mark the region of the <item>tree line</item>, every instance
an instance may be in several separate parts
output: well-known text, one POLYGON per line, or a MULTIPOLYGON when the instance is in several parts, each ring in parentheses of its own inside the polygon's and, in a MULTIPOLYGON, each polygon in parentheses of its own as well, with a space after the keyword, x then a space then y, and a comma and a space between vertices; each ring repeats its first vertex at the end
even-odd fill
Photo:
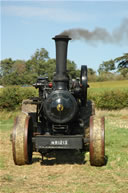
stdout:
POLYGON ((115 70, 117 70, 115 71, 119 73, 124 77, 126 77, 128 74, 128 53, 125 53, 123 56, 119 57, 118 57, 113 60, 112 59, 104 62, 101 64, 100 65, 98 70, 99 74, 103 72, 109 72, 115 70))
MULTIPOLYGON (((0 84, 5 85, 22 85, 26 84, 30 85, 36 82, 37 78, 37 77, 48 76, 50 81, 51 80, 52 80, 54 72, 55 72, 56 64, 56 63, 55 59, 52 59, 50 58, 47 50, 43 48, 39 49, 41 50, 37 49, 36 51, 31 57, 30 59, 26 61, 22 60, 13 60, 10 58, 5 59, 1 61, 0 66, 0 84)), ((76 69, 76 65, 74 61, 67 60, 67 62, 68 70, 72 78, 74 78, 80 74, 80 71, 76 69)))
MULTIPOLYGON (((56 67, 56 63, 55 59, 50 59, 48 51, 44 48, 39 49, 41 50, 37 49, 35 52, 30 58, 30 59, 26 61, 24 60, 12 60, 11 58, 7 58, 5 59, 0 61, 0 85, 22 85, 26 84, 31 85, 36 82, 37 78, 37 77, 44 76, 48 76, 51 81, 56 67)), ((107 80, 113 78, 113 74, 115 77, 117 76, 124 79, 128 79, 128 53, 126 53, 126 54, 113 60, 106 61, 99 65, 98 73, 99 73, 97 76, 96 72, 92 68, 88 68, 88 75, 89 81, 98 81, 107 80), (114 73, 111 72, 114 71, 114 73)), ((77 64, 73 61, 67 60, 67 69, 71 78, 75 78, 80 76, 80 69, 77 69, 77 64)))

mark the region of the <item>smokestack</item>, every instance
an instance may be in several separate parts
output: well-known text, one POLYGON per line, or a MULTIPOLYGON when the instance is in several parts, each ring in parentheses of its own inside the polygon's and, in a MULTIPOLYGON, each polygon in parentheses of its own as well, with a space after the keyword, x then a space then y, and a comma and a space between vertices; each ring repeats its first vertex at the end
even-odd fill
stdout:
POLYGON ((53 38, 55 40, 56 46, 56 74, 54 78, 54 80, 56 87, 55 89, 67 89, 68 82, 69 80, 67 74, 67 53, 68 41, 72 39, 68 37, 70 36, 62 35, 58 35, 53 38))

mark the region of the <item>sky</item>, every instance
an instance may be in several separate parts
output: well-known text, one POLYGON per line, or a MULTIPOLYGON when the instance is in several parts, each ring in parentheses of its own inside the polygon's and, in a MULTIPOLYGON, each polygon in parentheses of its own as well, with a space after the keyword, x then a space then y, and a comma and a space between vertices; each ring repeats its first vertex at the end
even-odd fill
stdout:
MULTIPOLYGON (((93 31, 97 27, 105 28, 110 34, 120 26, 124 19, 128 19, 128 1, 115 1, 117 0, 109 1, 76 1, 78 0, 70 1, 61 1, 63 0, 55 1, 42 1, 34 0, 22 1, 16 0, 18 1, 7 0, 9 1, 0 1, 1 5, 1 30, 0 34, 1 40, 1 52, 0 60, 7 58, 27 60, 35 53, 36 49, 44 48, 48 51, 50 58, 55 58, 55 44, 52 38, 65 30, 76 28, 88 29, 89 31, 93 31)), ((128 52, 128 40, 118 44, 96 42, 95 44, 91 44, 84 40, 76 40, 74 41, 70 41, 68 47, 68 58, 76 63, 78 69, 82 65, 86 65, 90 68, 97 70, 100 64, 104 61, 110 60, 122 55, 128 52)))

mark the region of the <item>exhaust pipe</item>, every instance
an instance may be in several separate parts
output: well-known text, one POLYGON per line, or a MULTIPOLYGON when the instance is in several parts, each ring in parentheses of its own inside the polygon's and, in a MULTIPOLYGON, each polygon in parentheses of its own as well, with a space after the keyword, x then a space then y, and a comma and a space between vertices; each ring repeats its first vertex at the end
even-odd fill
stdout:
POLYGON ((56 46, 56 73, 54 77, 55 86, 55 90, 60 90, 58 89, 64 90, 68 89, 68 85, 69 79, 67 73, 67 53, 68 41, 72 39, 67 36, 63 35, 58 35, 53 38, 55 40, 56 46))

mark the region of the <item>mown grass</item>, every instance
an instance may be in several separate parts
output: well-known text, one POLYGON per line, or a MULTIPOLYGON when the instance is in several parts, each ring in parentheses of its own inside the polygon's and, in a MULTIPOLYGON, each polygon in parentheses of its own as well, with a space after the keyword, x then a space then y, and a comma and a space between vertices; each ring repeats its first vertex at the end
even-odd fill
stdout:
POLYGON ((128 92, 128 80, 121 80, 119 81, 112 81, 96 82, 90 82, 89 85, 90 86, 88 90, 88 96, 103 93, 109 91, 109 92, 112 91, 119 91, 119 92, 121 91, 128 92))
POLYGON ((2 120, 0 120, 0 126, 1 126, 0 130, 3 131, 9 130, 9 128, 13 126, 13 119, 11 118, 7 120, 6 119, 2 120))
MULTIPOLYGON (((1 120, 0 134, 1 138, 0 143, 0 170, 1 168, 0 177, 0 193, 36 193, 34 192, 42 193, 120 193, 127 193, 128 191, 128 142, 127 138, 128 134, 128 110, 123 110, 121 111, 96 111, 97 114, 102 115, 106 115, 105 128, 106 126, 106 155, 108 159, 107 165, 102 167, 94 167, 90 166, 89 159, 89 153, 85 154, 84 163, 68 163, 64 164, 60 163, 58 165, 55 161, 53 164, 47 164, 51 161, 46 159, 43 165, 41 165, 41 158, 39 154, 34 153, 33 158, 34 161, 32 165, 19 166, 15 166, 12 159, 12 155, 11 144, 9 140, 12 127, 13 123, 13 119, 5 120, 1 120)), ((77 155, 80 156, 80 153, 77 155)))
POLYGON ((89 95, 93 95, 99 93, 104 93, 106 91, 117 91, 115 90, 120 91, 124 91, 128 92, 128 80, 121 80, 117 81, 112 81, 96 82, 90 82, 89 85, 90 86, 88 90, 89 95))
POLYGON ((96 82, 89 82, 90 88, 109 88, 107 89, 114 88, 128 88, 128 80, 121 80, 117 81, 110 81, 96 82))
POLYGON ((20 115, 21 110, 17 111, 9 111, 4 109, 3 111, 0 111, 0 125, 2 122, 2 125, 4 121, 12 121, 12 119, 14 119, 19 113, 20 115))

